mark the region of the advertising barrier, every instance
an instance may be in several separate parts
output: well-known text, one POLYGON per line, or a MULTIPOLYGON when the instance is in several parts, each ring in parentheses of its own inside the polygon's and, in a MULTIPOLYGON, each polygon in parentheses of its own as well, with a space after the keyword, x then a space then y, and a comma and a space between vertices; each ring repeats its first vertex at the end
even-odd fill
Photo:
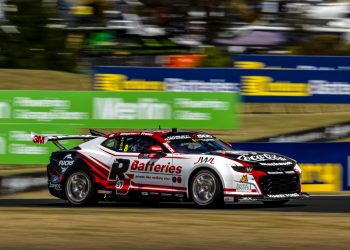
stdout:
POLYGON ((155 90, 180 91, 233 92, 241 93, 243 102, 282 103, 350 103, 350 82, 349 77, 350 71, 328 70, 279 70, 259 69, 249 70, 245 69, 215 68, 200 68, 186 69, 164 68, 130 67, 95 67, 94 82, 95 86, 120 86, 115 88, 120 90, 151 89, 155 90))
POLYGON ((55 148, 51 145, 39 146, 32 144, 30 136, 31 131, 44 134, 77 134, 81 128, 113 128, 146 129, 171 128, 175 127, 191 129, 199 128, 204 129, 231 129, 237 126, 236 116, 239 98, 238 94, 228 93, 148 92, 119 92, 57 91, 0 91, 0 164, 33 164, 46 163, 50 152, 55 148))
POLYGON ((255 69, 272 68, 293 69, 316 70, 350 70, 350 56, 299 56, 277 55, 238 55, 233 58, 234 62, 234 67, 244 69, 255 69))
POLYGON ((168 68, 146 67, 110 67, 103 66, 94 68, 94 89, 101 90, 121 91, 140 90, 167 91, 181 91, 222 92, 234 92, 238 93, 240 90, 239 83, 232 73, 232 69, 218 68, 168 68))
POLYGON ((233 147, 237 150, 250 150, 268 152, 276 152, 290 157, 296 160, 303 171, 302 175, 303 191, 308 192, 333 192, 343 190, 350 190, 350 142, 333 142, 331 143, 233 143, 233 147))

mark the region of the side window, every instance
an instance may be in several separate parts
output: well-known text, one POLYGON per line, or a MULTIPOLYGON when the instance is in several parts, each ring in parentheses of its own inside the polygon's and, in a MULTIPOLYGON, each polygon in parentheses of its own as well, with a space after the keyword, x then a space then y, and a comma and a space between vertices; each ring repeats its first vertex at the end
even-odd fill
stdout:
POLYGON ((117 138, 110 138, 106 140, 105 140, 101 145, 109 149, 116 151, 117 147, 117 138))
POLYGON ((122 137, 113 138, 109 138, 102 143, 101 145, 109 149, 119 152, 141 153, 147 153, 150 146, 157 145, 161 146, 163 148, 164 152, 168 152, 168 150, 162 145, 153 138, 148 136, 120 136, 122 137))
POLYGON ((148 136, 134 136, 130 137, 127 137, 125 141, 125 146, 128 145, 126 151, 123 152, 141 153, 145 153, 148 152, 149 147, 155 145, 157 145, 162 146, 163 150, 165 148, 153 138, 148 136))

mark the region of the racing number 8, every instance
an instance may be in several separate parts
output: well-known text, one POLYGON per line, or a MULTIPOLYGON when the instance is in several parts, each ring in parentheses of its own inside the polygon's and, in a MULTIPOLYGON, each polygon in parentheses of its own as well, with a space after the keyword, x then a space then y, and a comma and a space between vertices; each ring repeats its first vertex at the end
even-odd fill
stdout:
POLYGON ((115 160, 112 165, 112 167, 109 174, 108 179, 113 181, 117 180, 117 177, 120 180, 124 180, 125 178, 125 177, 124 173, 128 171, 130 163, 130 160, 126 159, 115 159, 115 160))

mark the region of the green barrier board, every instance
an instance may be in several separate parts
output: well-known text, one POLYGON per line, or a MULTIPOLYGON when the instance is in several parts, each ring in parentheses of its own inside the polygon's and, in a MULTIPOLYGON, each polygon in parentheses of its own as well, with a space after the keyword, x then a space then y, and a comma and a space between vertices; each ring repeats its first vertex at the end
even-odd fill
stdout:
MULTIPOLYGON (((45 134, 78 134, 80 128, 110 128, 145 129, 170 128, 175 127, 183 129, 231 129, 237 127, 237 119, 239 95, 231 93, 213 93, 163 92, 100 92, 78 91, 0 91, 0 164, 32 164, 47 163, 49 154, 56 148, 52 145, 35 145, 31 142, 30 131, 45 134)), ((65 142, 67 147, 74 145, 70 142, 65 142)))

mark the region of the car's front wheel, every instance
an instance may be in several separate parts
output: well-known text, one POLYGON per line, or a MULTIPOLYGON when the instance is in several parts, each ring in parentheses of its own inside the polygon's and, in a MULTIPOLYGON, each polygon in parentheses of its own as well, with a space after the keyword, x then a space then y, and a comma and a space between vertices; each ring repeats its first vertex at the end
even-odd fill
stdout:
POLYGON ((85 171, 81 170, 77 170, 69 174, 66 180, 65 185, 65 191, 66 197, 69 203, 75 206, 86 206, 93 205, 97 203, 94 186, 90 177, 85 171))
POLYGON ((191 181, 190 189, 190 193, 192 198, 196 205, 203 208, 212 207, 222 204, 223 199, 222 198, 222 190, 219 178, 212 172, 208 170, 201 170, 194 175, 191 181))

